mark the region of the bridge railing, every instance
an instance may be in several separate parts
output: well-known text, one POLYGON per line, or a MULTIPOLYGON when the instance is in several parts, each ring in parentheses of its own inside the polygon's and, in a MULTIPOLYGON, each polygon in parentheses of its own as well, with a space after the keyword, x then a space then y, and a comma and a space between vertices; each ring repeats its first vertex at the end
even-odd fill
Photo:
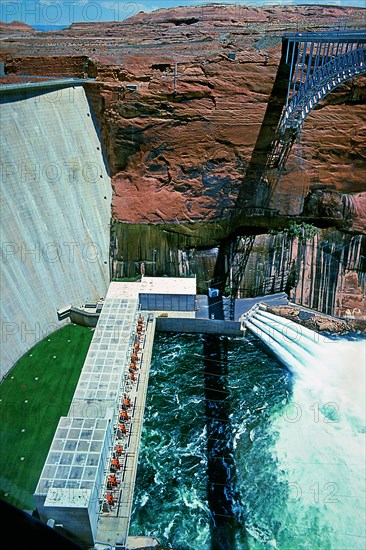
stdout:
POLYGON ((333 58, 324 65, 320 65, 304 83, 299 83, 299 86, 295 94, 288 104, 283 114, 280 124, 280 133, 283 133, 285 129, 291 127, 295 128, 301 126, 306 117, 317 103, 340 84, 360 74, 366 73, 366 49, 360 48, 333 58))
POLYGON ((360 74, 366 73, 366 32, 362 30, 316 33, 290 33, 284 35, 284 56, 282 63, 289 66, 289 70, 286 102, 265 164, 266 170, 277 169, 282 169, 287 161, 294 142, 305 119, 319 102, 334 89, 344 82, 360 74))

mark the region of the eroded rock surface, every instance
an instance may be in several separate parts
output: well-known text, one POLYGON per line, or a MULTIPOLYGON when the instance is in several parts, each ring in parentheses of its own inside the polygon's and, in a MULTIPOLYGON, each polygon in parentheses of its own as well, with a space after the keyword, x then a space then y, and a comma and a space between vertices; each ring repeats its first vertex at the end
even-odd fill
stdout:
POLYGON ((366 332, 366 322, 361 320, 349 319, 338 319, 316 313, 308 312, 305 311, 300 308, 291 306, 268 306, 267 310, 272 313, 291 320, 316 332, 335 334, 343 334, 349 332, 366 332))
MULTIPOLYGON (((301 6, 256 8, 251 6, 207 6, 161 10, 150 13, 138 13, 128 20, 105 23, 75 23, 67 30, 48 33, 31 32, 27 29, 12 28, 1 42, 7 75, 58 75, 96 78, 85 86, 100 126, 113 180, 113 218, 128 223, 180 223, 226 219, 234 213, 244 186, 245 206, 261 203, 261 189, 245 179, 271 94, 280 58, 281 37, 285 31, 333 29, 342 22, 349 28, 360 26, 366 10, 351 8, 301 6)), ((301 216, 305 206, 311 204, 312 210, 303 214, 352 231, 364 231, 363 201, 365 162, 365 118, 366 78, 361 76, 342 86, 326 98, 308 118, 291 154, 284 173, 275 182, 266 212, 253 223, 250 208, 242 214, 241 225, 267 225, 268 209, 278 217, 301 216), (320 196, 324 190, 352 196, 353 207, 344 220, 334 194, 334 211, 329 203, 329 195, 320 196), (313 204, 314 192, 319 199, 317 208, 313 204)))

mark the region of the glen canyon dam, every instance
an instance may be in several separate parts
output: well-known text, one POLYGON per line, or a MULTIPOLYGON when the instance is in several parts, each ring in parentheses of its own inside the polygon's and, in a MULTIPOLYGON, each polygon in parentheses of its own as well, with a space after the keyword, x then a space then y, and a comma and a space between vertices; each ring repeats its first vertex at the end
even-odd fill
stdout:
POLYGON ((150 3, 41 1, 19 2, 4 1, 0 11, 1 257, 0 509, 4 525, 3 537, 14 548, 97 550, 148 550, 364 550, 366 543, 366 373, 366 8, 361 0, 302 4, 295 2, 206 3, 188 0, 150 3))

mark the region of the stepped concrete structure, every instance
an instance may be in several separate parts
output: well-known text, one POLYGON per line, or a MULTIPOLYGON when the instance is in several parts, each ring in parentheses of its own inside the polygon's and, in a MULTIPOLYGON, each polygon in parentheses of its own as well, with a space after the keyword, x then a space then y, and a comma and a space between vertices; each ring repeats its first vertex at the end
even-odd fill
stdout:
POLYGON ((109 244, 110 238, 111 182, 103 154, 100 138, 86 94, 79 82, 70 81, 33 86, 3 86, 0 93, 1 141, 1 321, 1 379, 24 353, 37 342, 61 326, 56 311, 72 303, 82 304, 86 300, 97 300, 105 296, 109 282, 109 244))

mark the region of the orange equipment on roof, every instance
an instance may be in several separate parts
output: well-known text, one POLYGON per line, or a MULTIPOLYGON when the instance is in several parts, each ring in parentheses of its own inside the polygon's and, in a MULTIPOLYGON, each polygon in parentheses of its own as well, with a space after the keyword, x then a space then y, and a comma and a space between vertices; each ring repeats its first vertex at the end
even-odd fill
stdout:
POLYGON ((121 445, 117 445, 115 448, 115 449, 117 456, 121 456, 123 451, 123 449, 121 445))
POLYGON ((120 464, 118 458, 113 458, 115 459, 112 459, 111 467, 118 469, 120 469, 120 464))
POLYGON ((113 496, 111 493, 107 493, 106 495, 106 499, 109 505, 112 506, 115 504, 113 496))
POLYGON ((110 488, 117 487, 118 482, 117 481, 114 474, 113 474, 109 476, 107 483, 107 487, 110 488))

